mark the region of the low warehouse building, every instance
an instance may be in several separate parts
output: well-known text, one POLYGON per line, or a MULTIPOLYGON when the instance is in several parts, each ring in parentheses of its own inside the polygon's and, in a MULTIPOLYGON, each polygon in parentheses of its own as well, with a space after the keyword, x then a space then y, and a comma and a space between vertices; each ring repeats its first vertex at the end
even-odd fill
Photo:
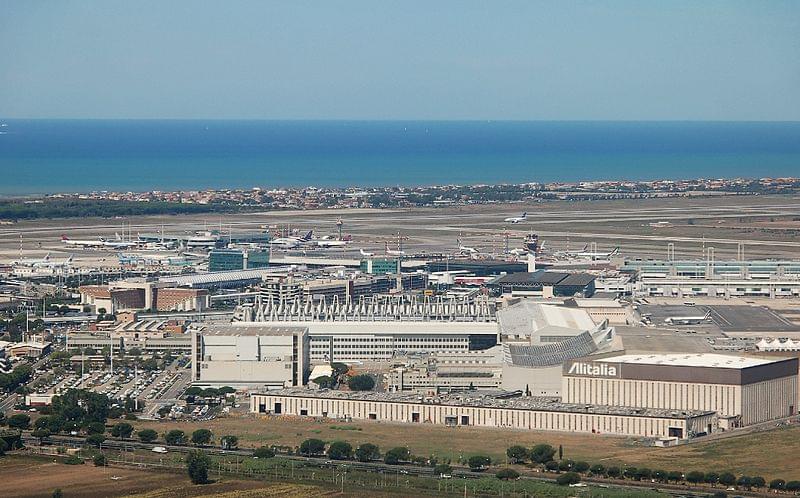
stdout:
POLYGON ((562 394, 565 403, 582 403, 615 406, 633 406, 651 409, 712 411, 718 414, 721 429, 750 425, 797 414, 798 380, 798 359, 768 359, 717 354, 674 354, 626 355, 593 360, 581 359, 564 363, 562 394))
POLYGON ((352 393, 337 391, 313 391, 294 389, 285 389, 261 394, 253 394, 250 399, 252 413, 298 416, 325 417, 335 419, 356 419, 403 423, 425 423, 449 426, 467 426, 575 432, 659 438, 668 437, 686 439, 697 433, 704 432, 715 425, 715 413, 708 411, 681 411, 567 404, 546 398, 520 397, 508 397, 508 392, 494 396, 465 393, 424 397, 410 394, 352 393))

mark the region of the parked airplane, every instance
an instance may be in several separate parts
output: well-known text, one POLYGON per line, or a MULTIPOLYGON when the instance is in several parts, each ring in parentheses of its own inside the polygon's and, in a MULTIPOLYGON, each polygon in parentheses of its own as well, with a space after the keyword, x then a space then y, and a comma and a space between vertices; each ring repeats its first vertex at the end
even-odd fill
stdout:
POLYGON ((509 222, 514 224, 526 221, 527 217, 527 212, 523 212, 521 216, 517 217, 512 217, 506 218, 505 217, 504 222, 509 222))
POLYGON ((135 247, 138 245, 138 242, 130 241, 126 241, 121 238, 120 235, 115 233, 115 240, 111 241, 104 241, 104 246, 116 249, 121 249, 135 247))
POLYGON ((70 247, 93 248, 103 248, 120 249, 133 247, 137 246, 137 242, 129 241, 123 241, 117 234, 117 239, 112 241, 107 240, 101 237, 93 240, 83 240, 71 239, 65 235, 62 235, 61 239, 63 243, 70 247))
POLYGON ((358 250, 360 251, 361 256, 367 257, 371 257, 375 255, 373 252, 368 252, 363 249, 358 250))
POLYGON ((295 248, 303 244, 305 244, 311 241, 313 233, 313 230, 310 230, 300 237, 287 237, 277 238, 270 241, 270 245, 278 246, 284 248, 295 248))
POLYGON ((405 251, 401 250, 395 250, 389 249, 389 246, 388 241, 385 246, 385 251, 386 255, 397 256, 404 256, 406 255, 405 251))
POLYGON ((91 240, 83 240, 69 239, 66 235, 62 235, 61 239, 64 244, 71 247, 98 248, 104 247, 106 241, 102 238, 91 240))
POLYGON ((12 264, 17 265, 28 266, 32 266, 38 264, 46 263, 50 261, 50 254, 49 252, 42 258, 25 258, 18 260, 12 261, 12 264))
POLYGON ((349 243, 349 239, 345 239, 339 240, 331 236, 325 236, 317 240, 313 241, 315 245, 321 248, 340 247, 344 247, 349 243))
POLYGON ((73 256, 71 255, 67 258, 63 260, 52 260, 49 252, 42 258, 26 258, 11 262, 13 265, 34 268, 59 268, 70 264, 73 260, 73 256))
POLYGON ((589 244, 586 244, 581 251, 558 251, 554 254, 557 256, 562 256, 584 258, 589 258, 593 260, 600 259, 607 259, 619 254, 619 247, 615 247, 612 251, 605 252, 593 251, 587 251, 589 244))
POLYGON ((458 249, 460 253, 460 254, 471 255, 476 255, 480 252, 478 250, 472 247, 464 246, 459 238, 458 240, 457 238, 458 249))
POLYGON ((689 316, 669 317, 664 320, 666 324, 673 325, 688 325, 701 324, 706 322, 710 320, 711 316, 711 312, 709 310, 705 315, 689 316))

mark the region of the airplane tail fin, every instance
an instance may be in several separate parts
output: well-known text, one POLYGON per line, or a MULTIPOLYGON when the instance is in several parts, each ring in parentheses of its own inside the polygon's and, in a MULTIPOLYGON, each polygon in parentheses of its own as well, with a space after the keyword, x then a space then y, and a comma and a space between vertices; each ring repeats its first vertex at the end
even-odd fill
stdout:
POLYGON ((64 241, 66 241, 70 239, 64 234, 61 235, 61 240, 64 241))
POLYGON ((309 230, 309 231, 305 233, 302 237, 302 240, 307 241, 311 240, 313 234, 313 230, 309 230))
POLYGON ((523 212, 521 217, 523 218, 523 219, 527 217, 527 212, 523 212))
POLYGON ((589 245, 590 244, 586 244, 583 248, 583 249, 581 250, 585 252, 588 249, 589 245))
POLYGON ((51 254, 49 251, 44 257, 43 260, 45 261, 49 261, 51 254))

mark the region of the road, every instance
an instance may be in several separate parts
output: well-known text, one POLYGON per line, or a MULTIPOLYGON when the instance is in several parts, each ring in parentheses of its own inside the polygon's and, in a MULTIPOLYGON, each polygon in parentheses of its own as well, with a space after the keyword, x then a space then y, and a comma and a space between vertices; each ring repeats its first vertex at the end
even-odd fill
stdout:
MULTIPOLYGON (((390 465, 379 462, 333 461, 320 457, 307 457, 288 455, 278 455, 282 458, 321 468, 339 468, 343 467, 371 472, 386 474, 408 475, 422 477, 434 477, 433 468, 407 465, 390 465)), ((673 496, 687 497, 691 496, 706 497, 714 494, 705 490, 689 489, 685 486, 659 483, 629 481, 624 483, 602 479, 584 478, 586 482, 606 487, 636 491, 644 489, 658 491, 673 496)), ((172 446, 161 443, 145 443, 134 441, 107 440, 101 445, 104 448, 128 451, 132 449, 151 450, 158 445, 171 452, 186 453, 196 448, 191 446, 172 446)), ((65 436, 52 436, 44 440, 45 444, 58 444, 62 446, 79 447, 85 446, 84 438, 65 436)), ((225 450, 214 447, 202 447, 209 455, 251 457, 254 450, 247 449, 225 450)), ((483 472, 474 472, 465 468, 454 468, 451 474, 454 478, 476 479, 488 476, 483 472)), ((521 479, 534 481, 555 482, 556 478, 545 475, 540 476, 522 475, 521 479)), ((39 440, 24 433, 22 438, 26 445, 34 446, 39 444, 39 440)), ((765 496, 764 494, 742 491, 738 491, 736 495, 747 496, 765 496)))

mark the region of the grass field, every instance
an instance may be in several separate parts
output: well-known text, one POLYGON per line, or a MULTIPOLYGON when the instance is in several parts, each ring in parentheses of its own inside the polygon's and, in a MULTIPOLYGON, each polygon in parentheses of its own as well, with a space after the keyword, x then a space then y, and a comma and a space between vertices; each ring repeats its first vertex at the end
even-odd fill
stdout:
POLYGON ((288 417, 279 418, 243 416, 226 417, 204 422, 136 422, 137 429, 149 427, 161 434, 176 427, 189 433, 202 427, 211 429, 216 438, 229 434, 239 436, 241 447, 255 447, 263 445, 277 445, 296 446, 305 439, 314 437, 327 441, 344 440, 356 445, 366 442, 377 444, 384 450, 396 446, 408 446, 414 454, 426 456, 433 455, 456 462, 475 454, 487 454, 500 463, 505 463, 505 448, 515 444, 530 447, 539 443, 563 446, 565 458, 596 463, 641 466, 653 469, 718 471, 727 470, 750 475, 760 475, 766 478, 800 479, 800 463, 794 457, 800 450, 800 427, 790 427, 669 448, 644 447, 629 438, 582 434, 459 427, 455 428, 427 425, 414 426, 371 422, 350 422, 345 425, 337 422, 288 417))
MULTIPOLYGON (((229 476, 229 470, 224 470, 222 478, 212 470, 210 477, 216 481, 205 485, 192 485, 182 471, 182 464, 173 472, 150 467, 146 470, 116 465, 100 469, 88 463, 83 465, 67 465, 51 458, 14 455, 3 459, 0 468, 0 478, 4 497, 27 497, 50 496, 55 489, 60 489, 65 497, 191 498, 200 497, 239 498, 273 497, 292 498, 340 496, 353 497, 397 498, 411 496, 425 497, 498 496, 536 496, 558 498, 567 498, 575 495, 574 490, 551 483, 531 480, 503 482, 490 475, 479 479, 461 480, 443 480, 426 477, 387 475, 353 469, 346 471, 347 482, 345 488, 340 488, 342 474, 334 469, 327 470, 316 467, 303 468, 302 463, 295 462, 290 474, 288 461, 279 458, 266 460, 243 459, 234 466, 248 476, 241 478, 229 476)), ((646 489, 599 488, 590 486, 579 491, 582 498, 658 498, 665 495, 646 489)), ((213 458, 212 469, 216 466, 217 458, 213 458)), ((140 456, 148 457, 144 451, 140 456)))

